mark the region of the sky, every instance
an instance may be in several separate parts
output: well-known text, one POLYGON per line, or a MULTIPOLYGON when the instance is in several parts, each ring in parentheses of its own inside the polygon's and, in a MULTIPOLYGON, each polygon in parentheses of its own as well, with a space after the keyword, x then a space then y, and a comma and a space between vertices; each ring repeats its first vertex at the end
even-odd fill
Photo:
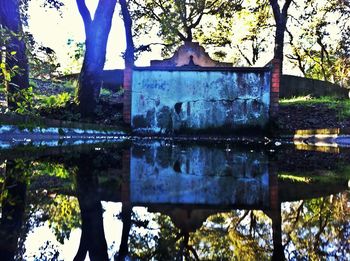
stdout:
MULTIPOLYGON (((63 1, 65 5, 62 8, 62 17, 57 10, 42 7, 42 0, 29 1, 29 10, 28 31, 32 33, 36 41, 43 44, 43 45, 51 48, 55 51, 60 63, 62 67, 68 66, 70 62, 69 55, 69 47, 67 44, 67 39, 73 39, 77 42, 83 42, 85 39, 83 22, 78 10, 76 3, 76 1, 68 0, 63 1)), ((125 38, 123 22, 119 15, 119 5, 117 2, 107 48, 107 59, 105 69, 124 68, 124 62, 121 56, 125 49, 125 38)), ((145 54, 135 65, 149 65, 149 60, 154 59, 160 59, 159 51, 158 54, 152 53, 145 54)), ((92 15, 97 5, 97 0, 87 0, 86 2, 92 15)))

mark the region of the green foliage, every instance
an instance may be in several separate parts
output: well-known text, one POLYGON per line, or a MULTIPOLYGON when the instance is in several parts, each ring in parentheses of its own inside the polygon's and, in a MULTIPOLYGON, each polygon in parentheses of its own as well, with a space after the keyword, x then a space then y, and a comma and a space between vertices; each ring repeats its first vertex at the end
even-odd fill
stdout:
POLYGON ((350 6, 345 3, 347 1, 327 1, 324 3, 318 3, 320 1, 313 0, 309 1, 301 1, 298 7, 304 11, 300 12, 298 17, 293 21, 291 30, 289 31, 291 51, 287 56, 290 62, 302 72, 305 77, 328 81, 345 86, 349 86, 349 69, 350 62, 349 58, 350 42, 348 41, 350 34, 349 26, 350 10, 350 6))
POLYGON ((69 93, 65 92, 64 92, 57 95, 52 95, 48 97, 44 97, 42 100, 42 106, 48 108, 56 108, 63 107, 71 100, 71 96, 69 93))
POLYGON ((11 79, 11 75, 9 71, 7 70, 6 65, 4 62, 1 62, 0 65, 1 70, 0 72, 0 76, 3 80, 1 84, 2 84, 3 87, 6 84, 3 82, 9 82, 11 79))
MULTIPOLYGON (((1 28, 0 29, 1 38, 0 41, 0 45, 2 49, 0 51, 0 88, 3 89, 6 94, 7 94, 7 92, 8 86, 12 78, 16 75, 21 73, 21 71, 18 65, 13 65, 10 69, 8 63, 9 59, 16 59, 15 54, 16 56, 17 51, 10 51, 10 52, 6 49, 6 45, 8 45, 11 37, 13 36, 17 37, 21 37, 8 30, 1 28)), ((14 86, 17 87, 19 86, 14 86)))
POLYGON ((111 96, 112 92, 108 89, 102 88, 100 94, 102 96, 111 96))
POLYGON ((32 86, 27 89, 25 89, 19 90, 13 94, 9 96, 9 99, 11 99, 16 102, 17 107, 15 111, 17 113, 23 115, 37 115, 37 114, 34 109, 35 107, 35 98, 32 86))
POLYGON ((46 175, 56 177, 62 179, 68 179, 70 178, 70 174, 69 170, 67 170, 63 164, 59 164, 47 162, 39 163, 41 162, 37 162, 34 164, 33 175, 37 176, 41 176, 46 175))
POLYGON ((76 198, 64 195, 56 195, 52 203, 48 206, 47 213, 49 216, 49 225, 51 229, 53 229, 54 233, 56 237, 57 241, 63 244, 65 239, 70 239, 70 234, 73 229, 81 226, 80 212, 78 200, 76 198))
POLYGON ((181 241, 179 237, 180 233, 179 229, 175 227, 170 218, 164 215, 157 214, 153 216, 153 221, 160 227, 158 232, 150 230, 145 235, 139 236, 135 230, 131 232, 130 243, 130 249, 133 249, 132 254, 131 252, 133 258, 143 260, 148 260, 152 258, 152 257, 156 260, 171 260, 178 255, 179 250, 181 241), (154 244, 150 243, 150 241, 154 241, 154 244))

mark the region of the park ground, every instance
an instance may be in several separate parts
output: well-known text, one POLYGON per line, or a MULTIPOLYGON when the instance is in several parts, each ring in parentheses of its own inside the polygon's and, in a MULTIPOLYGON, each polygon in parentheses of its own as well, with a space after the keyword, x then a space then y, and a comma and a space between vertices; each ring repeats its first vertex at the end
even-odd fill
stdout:
MULTIPOLYGON (((279 112, 275 127, 277 128, 279 133, 292 133, 296 130, 313 129, 323 129, 338 128, 344 130, 350 130, 350 99, 341 99, 327 96, 327 97, 314 98, 309 96, 297 97, 290 99, 280 99, 279 112)), ((24 104, 18 114, 31 114, 35 116, 64 121, 81 121, 77 106, 74 101, 75 89, 74 83, 70 82, 64 82, 54 83, 37 80, 31 80, 31 91, 26 94, 28 97, 28 103, 24 104)), ((122 125, 122 90, 117 90, 113 91, 106 89, 102 89, 101 94, 101 98, 94 117, 90 122, 101 125, 122 125)), ((0 113, 6 113, 3 107, 0 113)), ((2 96, 2 102, 4 102, 4 96, 2 96)))

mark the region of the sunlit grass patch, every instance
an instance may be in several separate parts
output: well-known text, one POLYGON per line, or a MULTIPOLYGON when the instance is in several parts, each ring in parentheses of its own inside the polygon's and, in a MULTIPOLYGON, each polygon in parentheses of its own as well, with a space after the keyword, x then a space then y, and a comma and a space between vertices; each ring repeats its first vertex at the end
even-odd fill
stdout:
POLYGON ((338 98, 330 96, 325 96, 316 98, 309 95, 305 95, 307 96, 302 96, 294 97, 286 99, 287 98, 280 99, 280 104, 282 105, 286 105, 297 104, 304 105, 323 104, 321 103, 328 104, 337 104, 344 100, 339 100, 338 98))
POLYGON ((295 172, 282 172, 278 174, 278 179, 299 183, 308 183, 306 184, 312 183, 335 184, 347 182, 350 178, 350 165, 344 165, 335 170, 321 170, 309 171, 301 173, 295 172))
POLYGON ((278 178, 284 180, 289 180, 294 182, 309 183, 310 183, 311 179, 309 177, 297 176, 287 173, 280 173, 282 174, 278 174, 278 178))

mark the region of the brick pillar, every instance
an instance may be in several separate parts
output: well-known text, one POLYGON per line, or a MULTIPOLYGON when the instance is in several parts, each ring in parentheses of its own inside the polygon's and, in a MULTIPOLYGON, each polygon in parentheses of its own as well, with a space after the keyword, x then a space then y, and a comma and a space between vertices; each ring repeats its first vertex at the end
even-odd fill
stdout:
POLYGON ((123 152, 122 157, 122 176, 121 195, 121 201, 124 203, 130 203, 130 148, 126 148, 123 152))
POLYGON ((277 168, 275 164, 276 163, 270 162, 269 165, 269 184, 270 208, 272 211, 278 209, 280 205, 279 196, 278 178, 278 174, 276 170, 277 168))
POLYGON ((280 81, 281 76, 281 72, 280 63, 279 59, 272 59, 270 63, 272 68, 271 73, 271 80, 270 99, 270 116, 273 118, 278 116, 279 102, 280 81))
POLYGON ((269 162, 269 175, 270 197, 270 210, 268 211, 268 215, 271 219, 272 223, 272 227, 273 249, 273 254, 271 259, 272 261, 277 260, 285 260, 283 244, 282 243, 282 222, 281 207, 281 203, 279 197, 278 174, 276 170, 277 168, 274 162, 269 162))
POLYGON ((124 71, 124 75, 123 86, 124 90, 123 109, 123 119, 125 123, 130 124, 131 122, 131 109, 132 89, 132 69, 130 66, 126 66, 126 67, 124 71))

